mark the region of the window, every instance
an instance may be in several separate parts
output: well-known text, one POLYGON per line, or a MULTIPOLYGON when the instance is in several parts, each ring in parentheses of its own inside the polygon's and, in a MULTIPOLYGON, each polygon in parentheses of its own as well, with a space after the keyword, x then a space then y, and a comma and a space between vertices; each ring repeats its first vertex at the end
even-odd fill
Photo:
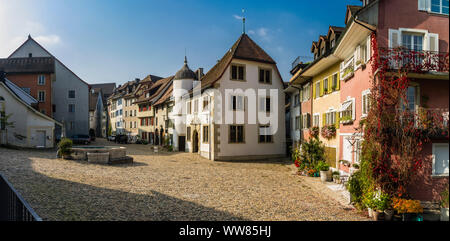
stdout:
POLYGON ((310 84, 306 84, 305 87, 304 85, 300 92, 301 94, 301 100, 302 102, 307 101, 310 99, 310 84))
POLYGON ((260 68, 259 71, 259 81, 260 83, 271 84, 271 70, 269 69, 264 69, 260 68))
POLYGON ((191 127, 187 127, 186 133, 186 137, 187 141, 191 141, 191 127))
POLYGON ((127 117, 128 112, 126 110, 125 113, 125 117, 127 117))
POLYGON ((325 50, 326 50, 324 46, 321 50, 321 55, 325 55, 325 50))
POLYGON ((71 99, 75 98, 75 90, 69 90, 68 94, 68 98, 72 98, 71 99))
POLYGON ((199 100, 197 99, 195 100, 194 101, 194 113, 197 113, 198 112, 199 100))
POLYGON ((137 122, 135 120, 134 124, 134 128, 137 128, 137 122))
POLYGON ((38 91, 38 101, 41 102, 45 102, 45 91, 38 91))
POLYGON ((368 113, 370 108, 370 91, 364 91, 362 95, 362 114, 363 116, 367 116, 368 113))
POLYGON ((206 143, 208 142, 209 138, 209 126, 203 126, 203 142, 206 143))
POLYGON ((314 119, 313 126, 315 127, 319 127, 320 123, 320 115, 318 114, 314 114, 314 119))
POLYGON ((358 139, 357 141, 356 139, 355 146, 355 161, 356 163, 360 163, 360 158, 362 150, 362 140, 358 139))
POLYGON ((409 86, 406 94, 407 103, 406 106, 403 102, 402 105, 401 103, 402 109, 406 109, 412 112, 415 112, 416 108, 416 107, 418 104, 418 98, 417 100, 418 94, 417 95, 418 88, 415 86, 409 86))
POLYGON ((1 122, 0 123, 0 130, 5 130, 6 128, 6 118, 5 120, 6 115, 5 111, 0 111, 1 122))
POLYGON ((122 99, 118 99, 117 101, 117 105, 122 105, 122 99))
POLYGON ((295 117, 295 130, 299 130, 300 128, 300 116, 296 116, 298 117, 295 117))
POLYGON ((310 128, 311 123, 310 122, 310 114, 303 114, 302 117, 302 121, 301 125, 302 129, 306 129, 310 128))
POLYGON ((137 116, 136 111, 135 109, 134 112, 134 116, 137 116))
POLYGON ((448 15, 449 13, 449 0, 431 0, 431 6, 430 8, 431 12, 435 13, 446 14, 448 15))
POLYGON ((158 117, 156 117, 155 121, 155 125, 158 126, 158 117))
POLYGON ((316 86, 315 89, 315 96, 313 97, 318 98, 320 97, 320 82, 318 82, 314 85, 316 86))
POLYGON ((449 144, 447 143, 434 143, 432 146, 432 150, 433 166, 432 175, 443 175, 448 176, 449 172, 449 144))
POLYGON ((45 76, 43 75, 39 75, 38 78, 38 85, 45 85, 45 76))
POLYGON ((123 114, 123 110, 121 108, 119 111, 119 115, 122 116, 123 114))
POLYGON ((332 77, 332 84, 331 82, 332 86, 332 90, 334 90, 332 91, 337 90, 338 82, 338 75, 336 72, 332 77))
POLYGON ((206 111, 208 109, 209 105, 209 96, 205 96, 204 98, 203 96, 203 111, 206 111))
POLYGON ((74 123, 75 122, 71 121, 69 123, 69 130, 73 130, 74 128, 74 123))
POLYGON ((244 110, 244 97, 242 96, 230 96, 232 97, 231 100, 232 100, 231 105, 232 110, 244 110))
POLYGON ((325 116, 326 116, 325 124, 328 125, 335 125, 336 123, 336 111, 330 111, 332 112, 327 112, 325 116))
POLYGON ((30 95, 31 93, 31 89, 27 87, 22 87, 21 89, 26 92, 26 93, 30 95))
POLYGON ((335 40, 334 38, 331 42, 331 47, 332 49, 335 45, 335 40))
POLYGON ((232 143, 244 143, 244 126, 242 125, 230 125, 230 129, 229 142, 232 143))
POLYGON ((73 104, 69 104, 68 108, 69 106, 69 113, 74 113, 75 111, 75 105, 73 104))
POLYGON ((422 51, 423 49, 423 42, 424 36, 419 34, 406 33, 402 33, 402 44, 405 48, 416 51, 422 51))
POLYGON ((347 121, 354 120, 355 118, 353 108, 354 110, 354 100, 352 99, 350 100, 348 100, 343 103, 341 109, 341 120, 343 121, 347 121))
POLYGON ((270 126, 266 125, 263 125, 259 126, 259 143, 272 143, 273 141, 273 136, 271 135, 271 131, 270 126))
POLYGON ((300 98, 299 94, 295 94, 294 97, 294 105, 295 107, 299 106, 300 102, 300 98))
POLYGON ((329 82, 328 77, 324 79, 323 84, 324 94, 327 93, 328 93, 328 84, 329 82))
POLYGON ((233 64, 235 65, 231 65, 231 80, 245 80, 245 76, 244 78, 245 72, 245 66, 243 65, 237 65, 233 64))
POLYGON ((187 104, 187 108, 186 106, 187 110, 187 114, 191 114, 192 112, 191 106, 192 108, 191 103, 191 101, 188 101, 187 104))

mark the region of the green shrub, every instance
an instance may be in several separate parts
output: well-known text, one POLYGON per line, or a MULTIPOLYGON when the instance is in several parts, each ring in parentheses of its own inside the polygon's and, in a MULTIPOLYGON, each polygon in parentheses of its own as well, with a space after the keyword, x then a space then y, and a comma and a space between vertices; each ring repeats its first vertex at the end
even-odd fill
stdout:
POLYGON ((72 152, 71 147, 72 149, 73 144, 72 140, 71 140, 67 138, 63 138, 58 144, 58 153, 64 157, 70 155, 72 152))
POLYGON ((317 165, 316 169, 318 169, 320 171, 329 171, 330 169, 330 165, 327 163, 323 161, 320 161, 317 165))
POLYGON ((440 193, 441 199, 441 207, 445 208, 449 208, 449 190, 448 185, 444 191, 440 193))
POLYGON ((362 176, 360 171, 356 171, 358 172, 353 173, 349 180, 347 184, 347 188, 350 193, 352 202, 358 204, 362 204, 363 202, 363 196, 364 192, 363 191, 362 176))

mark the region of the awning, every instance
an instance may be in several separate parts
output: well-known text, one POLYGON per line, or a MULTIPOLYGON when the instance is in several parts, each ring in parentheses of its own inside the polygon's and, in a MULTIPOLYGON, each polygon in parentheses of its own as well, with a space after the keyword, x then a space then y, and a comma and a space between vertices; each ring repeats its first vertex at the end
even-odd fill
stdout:
POLYGON ((351 101, 346 101, 348 102, 344 102, 342 105, 341 109, 340 110, 341 112, 347 110, 349 106, 350 107, 351 106, 353 102, 351 101))

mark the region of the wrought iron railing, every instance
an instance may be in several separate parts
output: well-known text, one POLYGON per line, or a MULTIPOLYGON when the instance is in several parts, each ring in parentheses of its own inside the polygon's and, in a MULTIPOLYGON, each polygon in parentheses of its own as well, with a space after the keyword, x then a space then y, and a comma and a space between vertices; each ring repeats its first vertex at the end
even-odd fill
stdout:
POLYGON ((43 221, 35 212, 30 206, 21 196, 7 180, 4 176, 0 174, 0 221, 43 221))
POLYGON ((300 60, 300 56, 298 56, 292 63, 292 68, 290 69, 294 69, 301 61, 300 60))
POLYGON ((400 69, 405 71, 418 73, 431 72, 449 72, 449 52, 418 51, 407 49, 403 47, 397 48, 379 48, 379 55, 382 63, 386 69, 396 70, 400 69))

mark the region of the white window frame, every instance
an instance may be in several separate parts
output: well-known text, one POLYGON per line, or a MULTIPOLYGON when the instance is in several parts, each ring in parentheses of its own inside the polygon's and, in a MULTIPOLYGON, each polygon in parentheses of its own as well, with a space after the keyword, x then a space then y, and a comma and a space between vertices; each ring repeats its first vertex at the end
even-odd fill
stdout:
MULTIPOLYGON (((354 121, 356 119, 355 108, 355 98, 347 97, 347 100, 342 103, 341 106, 342 106, 346 103, 351 101, 352 103, 352 120, 354 121)), ((340 108, 340 115, 339 113, 341 120, 343 116, 342 115, 342 111, 340 108)))
POLYGON ((447 13, 443 13, 443 0, 440 0, 440 10, 439 12, 435 12, 431 10, 431 0, 418 0, 418 10, 420 11, 424 11, 430 13, 437 14, 448 15, 447 13))
POLYGON ((369 97, 370 95, 371 93, 370 89, 366 89, 368 90, 364 90, 361 95, 362 96, 361 101, 361 117, 366 117, 369 111, 370 107, 370 105, 369 98, 366 100, 367 106, 367 113, 364 113, 364 98, 365 96, 369 97))
POLYGON ((328 125, 335 125, 337 120, 336 119, 336 112, 338 111, 333 108, 330 108, 329 110, 325 112, 325 118, 326 116, 325 124, 328 125), (332 120, 334 120, 334 122, 333 123, 329 123, 329 121, 328 121, 330 117, 328 116, 330 115, 332 120))
POLYGON ((447 143, 433 143, 432 146, 432 176, 437 177, 448 177, 449 175, 449 173, 443 173, 437 174, 435 171, 435 150, 437 146, 443 146, 448 148, 449 146, 449 144, 447 143))
POLYGON ((38 92, 38 101, 42 103, 43 102, 45 102, 46 96, 46 92, 41 90, 39 91, 38 92), (39 94, 43 93, 43 98, 41 101, 41 95, 39 94))
POLYGON ((43 86, 41 85, 45 85, 46 80, 45 75, 38 75, 38 85, 43 86))
POLYGON ((319 127, 320 125, 320 113, 314 113, 313 118, 313 126, 315 127, 319 127), (317 126, 315 122, 316 118, 317 116, 317 122, 318 120, 317 126))

